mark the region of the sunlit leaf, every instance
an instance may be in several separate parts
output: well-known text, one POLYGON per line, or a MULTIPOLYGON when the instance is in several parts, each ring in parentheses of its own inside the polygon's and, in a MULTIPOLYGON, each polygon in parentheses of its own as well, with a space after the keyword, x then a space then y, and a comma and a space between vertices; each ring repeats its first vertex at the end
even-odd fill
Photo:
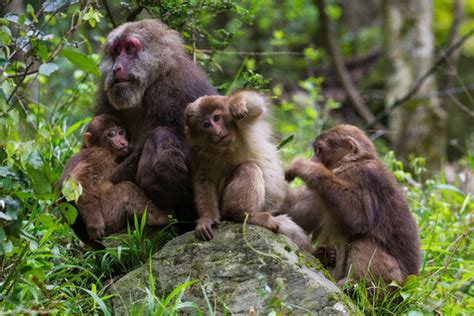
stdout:
POLYGON ((45 63, 40 66, 38 70, 40 74, 47 76, 48 76, 52 73, 58 70, 59 68, 56 64, 52 63, 45 63))
POLYGON ((99 70, 97 65, 93 59, 75 50, 69 49, 62 49, 61 53, 68 61, 82 70, 88 73, 90 73, 97 77, 99 77, 99 70))
POLYGON ((76 183, 73 178, 69 178, 63 183, 61 191, 62 195, 66 198, 67 201, 73 201, 77 202, 77 201, 81 195, 83 190, 82 186, 80 183, 76 183))
POLYGON ((76 208, 72 205, 69 203, 64 202, 59 205, 59 208, 61 212, 61 213, 64 217, 69 225, 71 225, 75 223, 78 213, 76 208))

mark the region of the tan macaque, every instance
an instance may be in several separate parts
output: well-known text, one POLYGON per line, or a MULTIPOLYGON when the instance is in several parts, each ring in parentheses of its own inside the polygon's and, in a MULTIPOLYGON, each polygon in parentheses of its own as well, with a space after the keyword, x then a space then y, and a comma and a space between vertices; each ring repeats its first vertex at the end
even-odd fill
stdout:
POLYGON ((331 249, 335 249, 335 265, 330 271, 337 282, 342 285, 349 277, 353 280, 371 280, 375 282, 382 280, 388 283, 394 280, 402 284, 408 275, 415 275, 419 273, 420 255, 419 240, 416 223, 411 214, 406 200, 392 175, 378 158, 372 143, 364 133, 356 127, 348 125, 340 125, 321 134, 313 143, 315 154, 311 161, 300 158, 293 160, 285 174, 286 180, 291 181, 297 176, 305 182, 304 186, 289 193, 282 208, 299 224, 308 232, 313 232, 322 248, 315 252, 329 260, 328 267, 333 263, 331 249))
POLYGON ((205 96, 198 99, 186 108, 187 125, 186 132, 188 143, 191 149, 194 193, 198 216, 195 232, 200 239, 209 240, 213 238, 212 227, 221 220, 230 220, 242 222, 248 213, 248 223, 259 225, 288 236, 301 247, 309 251, 311 247, 309 239, 302 229, 286 215, 273 216, 271 212, 278 210, 284 199, 287 189, 276 147, 271 141, 272 131, 266 119, 268 112, 266 99, 255 92, 249 91, 239 91, 230 96, 205 96))
POLYGON ((133 219, 134 213, 140 218, 147 208, 147 224, 154 226, 165 225, 168 221, 167 213, 160 211, 140 188, 132 182, 126 181, 113 184, 108 180, 120 161, 127 157, 129 149, 126 133, 121 122, 112 116, 104 114, 94 117, 88 126, 83 138, 83 144, 80 151, 67 162, 59 182, 59 193, 66 179, 71 178, 83 188, 82 193, 77 202, 78 218, 73 226, 76 233, 85 243, 97 248, 101 248, 95 240, 116 232, 126 227, 128 219, 133 219))

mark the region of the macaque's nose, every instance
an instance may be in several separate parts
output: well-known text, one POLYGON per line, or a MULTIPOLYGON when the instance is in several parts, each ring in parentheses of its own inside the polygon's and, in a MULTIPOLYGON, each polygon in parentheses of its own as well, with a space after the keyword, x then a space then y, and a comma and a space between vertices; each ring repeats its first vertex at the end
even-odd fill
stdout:
POLYGON ((121 65, 115 65, 113 69, 114 74, 115 73, 120 72, 124 69, 123 68, 121 65))

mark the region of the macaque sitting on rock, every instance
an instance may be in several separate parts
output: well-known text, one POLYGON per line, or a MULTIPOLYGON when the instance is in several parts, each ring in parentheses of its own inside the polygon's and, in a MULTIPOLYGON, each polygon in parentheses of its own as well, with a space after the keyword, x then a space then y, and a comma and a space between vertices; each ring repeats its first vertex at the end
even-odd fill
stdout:
POLYGON ((316 251, 320 256, 326 259, 332 275, 340 285, 350 278, 356 281, 360 280, 385 281, 388 285, 392 280, 402 284, 408 275, 417 275, 419 271, 420 257, 420 248, 416 222, 411 214, 406 200, 392 175, 378 158, 372 142, 359 128, 348 125, 339 125, 321 134, 313 143, 315 155, 310 161, 300 158, 294 159, 285 173, 286 180, 291 181, 298 176, 304 181, 305 186, 292 191, 288 195, 282 209, 308 232, 312 232, 317 239, 321 248, 316 251), (335 267, 330 267, 334 262, 331 258, 335 251, 335 267))
POLYGON ((286 215, 273 216, 272 212, 277 211, 283 202, 287 189, 276 147, 271 141, 272 132, 267 119, 268 110, 265 98, 252 91, 240 91, 228 96, 203 96, 186 107, 187 126, 186 131, 187 140, 190 147, 193 176, 193 184, 198 218, 195 232, 198 237, 204 240, 213 239, 212 227, 222 219, 243 222, 248 216, 248 223, 262 226, 273 231, 286 235, 302 248, 311 252, 312 248, 309 239, 305 232, 286 215))
POLYGON ((124 181, 113 185, 109 178, 121 161, 127 157, 129 149, 125 130, 122 123, 112 116, 105 114, 93 117, 83 137, 83 144, 79 152, 68 161, 59 182, 59 193, 66 180, 71 179, 82 186, 82 193, 78 200, 76 205, 79 213, 73 228, 80 239, 95 248, 103 248, 95 240, 119 231, 127 226, 127 221, 134 218, 135 213, 140 219, 146 208, 147 212, 146 225, 159 226, 166 225, 168 221, 168 213, 158 209, 143 191, 135 184, 129 181, 124 181))

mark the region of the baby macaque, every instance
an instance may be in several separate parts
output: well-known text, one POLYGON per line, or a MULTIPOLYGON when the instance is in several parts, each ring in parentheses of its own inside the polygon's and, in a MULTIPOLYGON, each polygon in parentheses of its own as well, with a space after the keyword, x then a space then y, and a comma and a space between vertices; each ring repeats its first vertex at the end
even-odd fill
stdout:
POLYGON ((301 247, 309 251, 311 250, 310 240, 303 230, 286 215, 273 216, 271 212, 278 210, 284 199, 287 189, 276 147, 271 141, 272 130, 266 119, 268 111, 265 98, 252 91, 240 91, 228 96, 203 96, 186 107, 187 128, 186 133, 191 150, 194 192, 198 218, 195 230, 197 237, 208 241, 213 238, 212 227, 222 219, 243 222, 248 214, 248 223, 259 225, 279 233, 286 235, 301 247))
POLYGON ((168 221, 167 213, 159 210, 139 187, 130 181, 120 182, 114 185, 110 182, 109 177, 121 161, 128 156, 129 149, 126 134, 122 123, 112 116, 105 114, 93 117, 83 137, 83 144, 79 152, 68 161, 59 182, 59 193, 66 179, 71 178, 82 187, 83 191, 77 202, 78 218, 73 228, 78 236, 87 244, 97 247, 95 240, 116 232, 126 227, 128 219, 133 219, 134 213, 140 218, 146 208, 147 212, 147 225, 158 226, 165 225, 168 221))
MULTIPOLYGON (((411 214, 406 200, 392 175, 378 158, 372 142, 359 128, 348 125, 339 125, 321 134, 313 143, 315 154, 311 161, 300 158, 294 159, 285 174, 287 181, 291 181, 297 176, 305 182, 305 186, 292 191, 288 194, 282 210, 286 212, 308 232, 313 232, 322 248, 317 252, 326 259, 331 257, 335 248, 335 267, 329 270, 340 285, 348 278, 355 280, 372 280, 376 282, 381 279, 388 283, 394 280, 402 284, 407 276, 419 274, 420 248, 416 222, 411 214)), ((328 267, 334 262, 329 258, 328 267)))

